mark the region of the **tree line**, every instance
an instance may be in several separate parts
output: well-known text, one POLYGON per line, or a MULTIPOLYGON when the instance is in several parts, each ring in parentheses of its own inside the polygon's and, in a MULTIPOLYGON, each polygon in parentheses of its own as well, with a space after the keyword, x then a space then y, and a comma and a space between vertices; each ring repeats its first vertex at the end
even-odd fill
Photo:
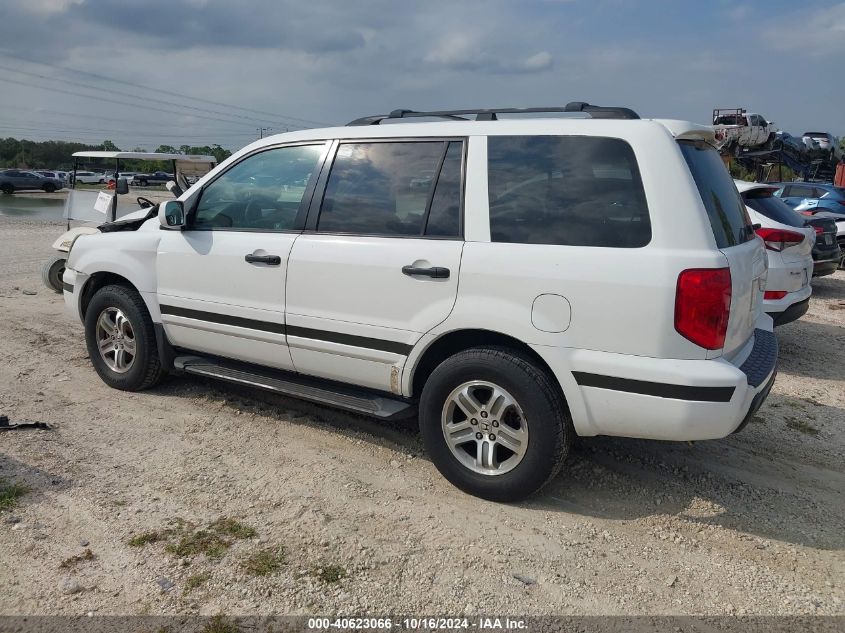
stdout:
MULTIPOLYGON (((37 169, 49 169, 70 170, 73 166, 72 154, 81 151, 123 151, 116 144, 109 140, 97 145, 74 142, 58 141, 45 141, 39 142, 9 137, 0 139, 0 168, 37 169)), ((169 145, 160 145, 155 152, 214 156, 219 163, 233 153, 217 144, 202 146, 181 145, 177 148, 169 145)), ((127 171, 150 172, 160 170, 169 172, 173 166, 167 161, 156 162, 121 160, 121 168, 127 171)), ((114 163, 101 161, 103 169, 113 169, 114 163)), ((89 162, 85 168, 92 169, 100 166, 89 162)), ((139 148, 124 151, 146 151, 139 148)))

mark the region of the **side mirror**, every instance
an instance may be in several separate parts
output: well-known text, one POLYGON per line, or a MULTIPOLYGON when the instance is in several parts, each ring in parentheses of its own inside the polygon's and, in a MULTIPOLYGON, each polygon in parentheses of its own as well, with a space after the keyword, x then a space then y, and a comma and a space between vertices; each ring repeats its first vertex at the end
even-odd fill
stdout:
POLYGON ((161 226, 166 229, 181 229, 185 224, 185 215, 183 203, 177 200, 169 200, 164 202, 160 203, 159 208, 158 215, 161 226))
POLYGON ((115 192, 120 195, 129 193, 129 186, 128 181, 124 178, 118 178, 115 185, 115 192))

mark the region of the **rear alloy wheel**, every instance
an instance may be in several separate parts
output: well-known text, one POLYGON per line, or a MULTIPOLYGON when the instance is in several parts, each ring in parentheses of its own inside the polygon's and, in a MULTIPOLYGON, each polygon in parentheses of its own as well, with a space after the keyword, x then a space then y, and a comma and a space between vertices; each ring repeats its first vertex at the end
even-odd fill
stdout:
POLYGON ((63 293, 63 277, 66 264, 66 260, 65 256, 56 256, 46 262, 42 268, 42 281, 47 288, 52 290, 57 293, 63 293))
POLYGON ((57 189, 55 185, 51 183, 46 183, 43 188, 43 190, 47 193, 54 193, 57 189))
POLYGON ((103 287, 95 293, 86 310, 85 321, 86 345, 94 368, 104 382, 113 388, 130 391, 141 391, 158 383, 166 373, 160 363, 152 320, 141 296, 133 290, 124 286, 112 285, 103 287))
POLYGON ((546 372, 511 350, 496 348, 475 348, 458 353, 442 362, 430 375, 423 390, 419 406, 420 427, 424 442, 434 464, 449 481, 469 494, 493 501, 518 501, 536 492, 559 472, 574 435, 570 418, 558 390, 546 372))
POLYGON ((447 398, 441 417, 441 429, 451 452, 465 467, 477 473, 488 475, 500 475, 512 470, 523 460, 529 441, 529 432, 527 420, 519 404, 505 389, 491 382, 483 381, 471 381, 459 385, 447 398))

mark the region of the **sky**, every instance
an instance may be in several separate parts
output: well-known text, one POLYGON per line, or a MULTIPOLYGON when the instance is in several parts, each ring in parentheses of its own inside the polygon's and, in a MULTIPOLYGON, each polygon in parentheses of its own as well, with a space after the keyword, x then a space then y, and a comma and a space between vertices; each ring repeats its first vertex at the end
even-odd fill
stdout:
POLYGON ((678 118, 708 124, 713 107, 741 107, 757 112, 794 135, 813 130, 845 135, 845 2, 760 0, 428 0, 424 2, 287 0, 0 0, 0 137, 69 140, 98 143, 108 138, 124 149, 213 144, 236 150, 259 136, 258 128, 271 128, 265 135, 306 127, 341 124, 358 117, 403 108, 420 110, 483 107, 560 106, 572 101, 632 107, 644 117, 678 118))

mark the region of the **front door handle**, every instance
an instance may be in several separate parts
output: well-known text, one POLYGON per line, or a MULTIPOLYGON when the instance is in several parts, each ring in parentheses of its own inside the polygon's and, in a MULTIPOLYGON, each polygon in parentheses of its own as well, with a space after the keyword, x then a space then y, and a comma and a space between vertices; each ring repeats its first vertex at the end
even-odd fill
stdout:
POLYGON ((281 265, 281 257, 277 255, 263 255, 247 254, 244 258, 246 262, 251 263, 262 263, 270 265, 281 265))
POLYGON ((426 276, 431 278, 442 279, 450 278, 450 269, 443 267, 431 267, 427 268, 417 267, 410 265, 402 266, 402 273, 409 276, 426 276))

